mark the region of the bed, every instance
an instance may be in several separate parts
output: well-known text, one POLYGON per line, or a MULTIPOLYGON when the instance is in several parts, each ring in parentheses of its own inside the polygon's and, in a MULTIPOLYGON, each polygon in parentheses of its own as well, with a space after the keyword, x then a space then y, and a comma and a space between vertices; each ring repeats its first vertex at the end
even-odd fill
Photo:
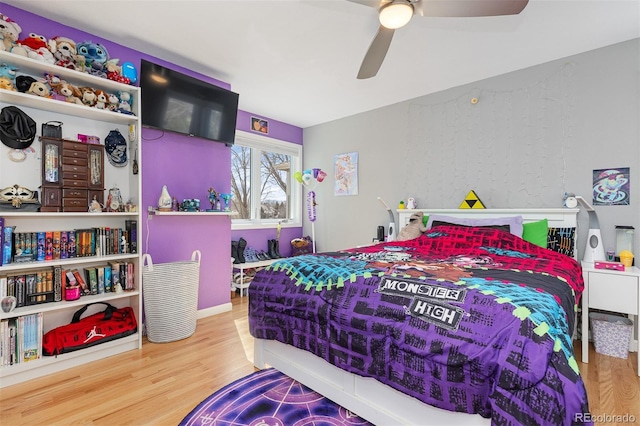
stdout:
MULTIPOLYGON (((579 424, 588 416, 588 399, 573 351, 572 338, 579 298, 583 287, 581 269, 574 252, 562 251, 575 246, 577 209, 469 210, 420 210, 429 217, 431 228, 416 240, 375 244, 346 250, 282 259, 255 275, 249 290, 249 329, 255 339, 254 362, 259 369, 270 365, 377 425, 420 424, 579 424), (544 221, 547 236, 551 230, 568 233, 570 241, 548 249, 523 240, 515 230, 519 224, 527 229, 544 221)), ((399 227, 405 226, 414 210, 399 212, 399 227)))

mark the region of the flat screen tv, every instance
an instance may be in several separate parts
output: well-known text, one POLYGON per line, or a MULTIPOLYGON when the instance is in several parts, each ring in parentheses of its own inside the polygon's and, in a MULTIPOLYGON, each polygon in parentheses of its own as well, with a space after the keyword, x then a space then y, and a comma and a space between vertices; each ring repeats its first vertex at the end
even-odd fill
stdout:
POLYGON ((228 147, 233 145, 235 136, 239 95, 233 92, 165 67, 150 62, 143 59, 141 63, 140 79, 141 95, 141 120, 143 126, 225 143, 228 147))

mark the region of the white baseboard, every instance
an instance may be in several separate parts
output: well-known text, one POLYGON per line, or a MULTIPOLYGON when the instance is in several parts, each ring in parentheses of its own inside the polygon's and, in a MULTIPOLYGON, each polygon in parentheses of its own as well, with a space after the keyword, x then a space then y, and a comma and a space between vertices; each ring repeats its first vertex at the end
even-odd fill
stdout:
POLYGON ((211 316, 230 311, 232 310, 232 306, 231 302, 229 302, 224 304, 204 309, 198 310, 197 315, 198 319, 207 317, 211 316))

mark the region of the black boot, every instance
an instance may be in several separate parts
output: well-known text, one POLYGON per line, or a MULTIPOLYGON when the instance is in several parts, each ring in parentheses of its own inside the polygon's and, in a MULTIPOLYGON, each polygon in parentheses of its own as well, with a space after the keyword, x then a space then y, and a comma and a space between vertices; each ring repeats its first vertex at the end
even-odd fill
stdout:
POLYGON ((237 251, 239 263, 245 263, 246 261, 244 255, 244 251, 246 247, 247 243, 245 239, 241 237, 238 242, 238 247, 237 251))
POLYGON ((268 240, 268 254, 271 259, 274 259, 279 258, 275 250, 275 244, 276 240, 268 240))
POLYGON ((273 239, 274 253, 276 254, 277 258, 283 258, 279 251, 279 240, 275 239, 274 241, 273 239))
POLYGON ((238 241, 231 241, 231 257, 235 258, 234 259, 233 263, 236 264, 237 264, 241 263, 238 256, 238 241))

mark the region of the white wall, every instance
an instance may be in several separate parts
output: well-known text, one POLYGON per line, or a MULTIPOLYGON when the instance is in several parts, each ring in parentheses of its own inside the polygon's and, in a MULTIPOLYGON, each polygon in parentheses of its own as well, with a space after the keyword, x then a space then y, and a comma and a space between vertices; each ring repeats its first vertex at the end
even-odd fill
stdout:
MULTIPOLYGON (((304 168, 320 167, 330 175, 316 190, 318 207, 315 231, 318 251, 336 250, 370 242, 375 235, 377 226, 388 224, 388 215, 377 200, 379 195, 395 209, 399 201, 413 195, 421 208, 457 208, 472 188, 488 208, 561 207, 563 192, 574 192, 590 201, 593 169, 629 167, 631 178, 631 204, 627 206, 597 206, 605 248, 615 246, 615 225, 631 225, 637 228, 635 247, 640 253, 640 147, 640 80, 639 59, 640 39, 625 42, 463 86, 305 129, 304 134, 304 168), (333 196, 333 158, 337 153, 359 152, 358 196, 333 196)), ((579 214, 581 256, 588 226, 587 213, 579 214)), ((311 234, 310 222, 305 221, 304 234, 311 234)))

